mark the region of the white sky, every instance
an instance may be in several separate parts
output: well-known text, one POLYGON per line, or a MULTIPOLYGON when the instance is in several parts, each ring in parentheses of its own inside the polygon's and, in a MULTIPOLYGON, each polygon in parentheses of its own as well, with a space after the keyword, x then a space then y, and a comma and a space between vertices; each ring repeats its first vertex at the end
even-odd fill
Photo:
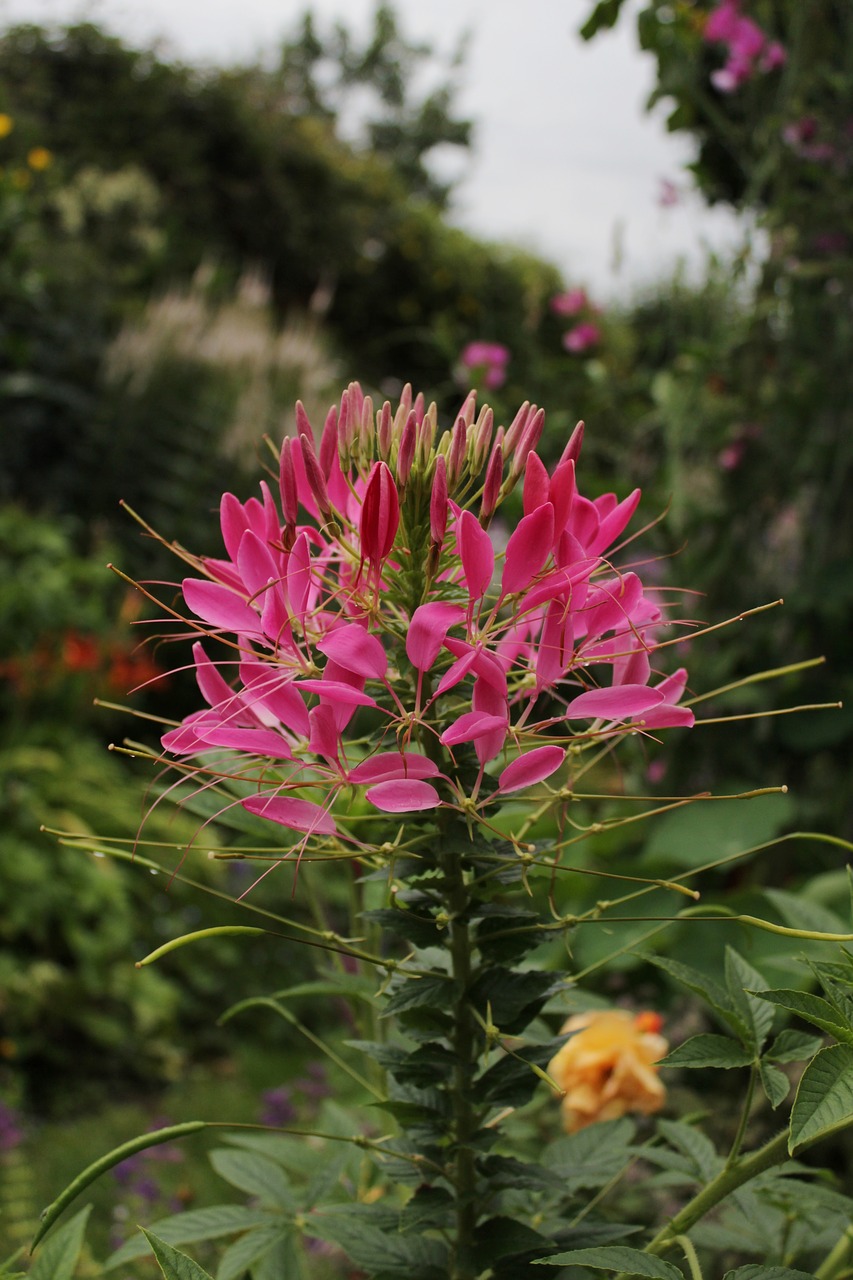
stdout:
MULTIPOLYGON (((463 32, 471 35, 461 79, 460 111, 474 120, 476 141, 455 201, 454 221, 486 239, 514 241, 543 255, 563 269, 568 283, 587 285, 600 300, 632 293, 637 285, 671 272, 681 257, 698 273, 708 246, 723 251, 739 242, 742 232, 727 210, 710 211, 689 191, 681 166, 691 153, 690 140, 666 135, 662 109, 651 119, 641 109, 653 83, 653 61, 637 50, 632 22, 585 45, 576 34, 593 0, 392 0, 405 35, 430 42, 440 53, 451 54, 463 32), (676 208, 662 209, 657 202, 663 178, 675 180, 686 196, 676 208)), ((0 0, 0 22, 93 20, 134 43, 162 42, 162 51, 187 61, 242 62, 269 53, 309 6, 319 19, 342 19, 355 31, 365 31, 375 6, 373 0, 208 0, 0 0)))

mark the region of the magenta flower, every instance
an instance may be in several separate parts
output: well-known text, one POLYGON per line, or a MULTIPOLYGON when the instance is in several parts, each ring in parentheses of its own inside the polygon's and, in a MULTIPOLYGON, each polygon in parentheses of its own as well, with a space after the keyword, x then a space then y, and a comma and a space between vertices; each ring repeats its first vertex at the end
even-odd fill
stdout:
POLYGON ((566 333, 563 338, 563 347, 572 354, 579 354, 597 345, 601 339, 601 331, 597 325, 589 321, 585 321, 580 323, 566 333))
POLYGON ((588 308, 589 302, 586 290, 580 287, 576 287, 556 295, 551 299, 550 306, 553 313, 561 317, 573 317, 588 308))
POLYGON ((490 390, 498 389, 506 381, 506 367, 510 358, 510 350, 502 344, 483 341, 475 341, 468 344, 463 350, 460 356, 460 363, 467 373, 479 374, 485 387, 490 390))
POLYGON ((551 472, 536 452, 545 419, 542 410, 525 402, 508 428, 494 426, 492 411, 468 395, 450 429, 438 438, 436 410, 406 388, 399 406, 378 410, 354 383, 327 418, 318 452, 304 411, 298 416, 299 438, 285 440, 281 456, 281 513, 267 485, 245 503, 226 493, 219 508, 225 556, 198 559, 181 589, 196 639, 192 656, 203 706, 162 736, 163 748, 200 788, 225 786, 232 804, 289 832, 284 853, 349 847, 358 857, 366 816, 424 814, 448 806, 486 823, 489 807, 526 788, 542 786, 563 767, 570 744, 692 724, 692 713, 680 705, 687 672, 656 676, 651 659, 666 622, 662 606, 636 573, 613 568, 613 550, 624 537, 641 495, 583 497, 575 475, 584 431, 580 424, 551 472), (500 550, 486 529, 492 516, 519 481, 523 486, 523 514, 500 550), (218 641, 216 662, 203 636, 218 641))
POLYGON ((741 0, 723 0, 711 13, 705 25, 704 38, 707 42, 723 44, 728 52, 725 65, 712 73, 711 81, 720 93, 733 93, 757 72, 766 73, 782 66, 786 60, 786 51, 780 42, 769 40, 765 32, 751 19, 741 13, 741 0))

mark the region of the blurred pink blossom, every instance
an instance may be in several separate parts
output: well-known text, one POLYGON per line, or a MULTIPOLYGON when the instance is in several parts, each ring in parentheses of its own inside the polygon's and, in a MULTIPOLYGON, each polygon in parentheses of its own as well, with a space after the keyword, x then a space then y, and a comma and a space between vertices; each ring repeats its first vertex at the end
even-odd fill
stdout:
POLYGON ((723 0, 709 15, 704 32, 706 42, 724 44, 727 48, 727 58, 723 67, 713 72, 711 76, 712 85, 721 93, 732 93, 757 72, 766 73, 783 65, 786 60, 786 51, 779 41, 770 41, 765 32, 750 18, 743 16, 741 9, 741 0, 723 0))
POLYGON ((551 309, 554 314, 563 317, 570 317, 578 314, 589 306, 586 290, 580 287, 576 287, 556 295, 551 300, 551 309))
POLYGON ((663 208, 668 208, 676 206, 680 203, 681 198, 681 194, 677 185, 669 179, 663 178, 659 180, 658 201, 659 206, 663 208))
POLYGON ((601 332, 598 326, 591 322, 585 321, 580 323, 566 333, 563 338, 563 347, 572 354, 579 354, 598 344, 601 339, 601 332))
POLYGON ((483 383, 487 389, 496 389, 506 381, 506 366, 510 357, 510 350, 502 344, 478 340, 470 343, 463 349, 460 358, 461 365, 468 370, 483 370, 483 383))

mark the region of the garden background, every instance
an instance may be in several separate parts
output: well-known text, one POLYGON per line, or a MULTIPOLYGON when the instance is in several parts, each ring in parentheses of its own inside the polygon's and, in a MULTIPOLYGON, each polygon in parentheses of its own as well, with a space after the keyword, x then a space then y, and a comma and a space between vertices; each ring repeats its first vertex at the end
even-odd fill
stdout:
MULTIPOLYGON (((636 21, 672 127, 693 139, 691 179, 706 200, 749 214, 742 249, 708 263, 700 284, 678 274, 602 307, 580 264, 568 275, 527 251, 485 242, 451 224, 452 192, 431 161, 438 148, 469 149, 473 126, 457 112, 452 68, 410 41, 391 9, 380 9, 367 41, 307 18, 263 65, 197 68, 179 63, 87 24, 56 30, 14 26, 0 38, 0 753, 0 1223, 11 1245, 30 1235, 37 1211, 84 1162, 131 1132, 206 1109, 238 1118, 310 1116, 331 1084, 304 1039, 258 1027, 237 1052, 214 1022, 226 1004, 308 970, 302 953, 242 952, 224 941, 140 972, 131 963, 177 932, 235 918, 225 900, 211 911, 193 886, 67 849, 41 830, 124 834, 131 849, 152 780, 107 744, 156 740, 156 724, 120 712, 129 695, 142 716, 178 718, 193 707, 193 685, 161 647, 138 644, 147 603, 105 564, 136 580, 170 578, 170 557, 118 504, 119 499, 165 536, 197 549, 218 547, 217 494, 253 492, 265 433, 278 442, 300 397, 317 421, 351 378, 393 399, 408 380, 450 414, 473 382, 507 421, 524 398, 548 410, 543 456, 554 462, 575 419, 586 418, 585 473, 590 488, 644 491, 644 511, 666 516, 643 536, 665 580, 700 590, 695 616, 715 621, 784 596, 785 604, 702 642, 702 688, 824 655, 827 661, 782 681, 742 685, 719 704, 719 716, 841 700, 839 710, 757 718, 678 737, 677 750, 640 753, 601 783, 615 794, 633 781, 653 793, 732 792, 787 783, 788 795, 682 810, 650 828, 628 828, 587 848, 590 864, 663 876, 788 831, 823 830, 851 839, 851 562, 853 127, 853 16, 844 0, 748 6, 784 59, 756 57, 727 84, 725 43, 705 38, 709 3, 650 3, 628 10, 613 0, 577 9, 587 39, 615 21, 636 21), (426 64, 439 81, 424 97, 415 71, 426 64), (360 142, 352 142, 351 112, 365 120, 360 142)), ((713 880, 736 911, 760 902, 784 922, 798 899, 833 921, 845 885, 841 858, 800 843, 713 880)), ((123 1171, 124 1185, 97 1188, 96 1257, 129 1221, 210 1196, 215 1179, 191 1146, 123 1171)), ((623 960, 602 979, 602 994, 654 1004, 677 1026, 691 1013, 631 947, 631 927, 622 927, 623 960)), ((198 820, 157 807, 144 829, 176 866, 198 820)), ((727 936, 716 929, 712 946, 682 924, 653 945, 691 963, 712 965, 727 936)), ((181 874, 230 895, 241 890, 240 866, 191 854, 181 874)), ((298 1014, 312 1034, 330 1034, 340 1012, 307 999, 298 1014)), ((257 891, 271 908, 291 903, 292 880, 282 875, 257 891)), ((750 960, 769 974, 785 957, 766 940, 750 943, 750 960)), ((578 939, 578 966, 595 963, 595 940, 578 939)), ((843 1182, 852 1151, 840 1140, 836 1163, 843 1182)), ((207 830, 204 850, 230 838, 207 830)))

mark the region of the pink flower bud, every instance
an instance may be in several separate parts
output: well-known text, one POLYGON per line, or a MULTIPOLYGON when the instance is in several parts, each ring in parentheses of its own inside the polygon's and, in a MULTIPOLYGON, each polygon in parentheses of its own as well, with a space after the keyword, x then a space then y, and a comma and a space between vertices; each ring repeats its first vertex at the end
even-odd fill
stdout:
POLYGON ((517 478, 523 470, 529 453, 536 447, 542 434, 545 416, 544 410, 538 409, 529 419, 516 446, 511 469, 512 478, 517 478))
POLYGON ((334 405, 328 412, 321 437, 319 453, 319 464, 324 475, 328 476, 331 472, 335 455, 338 450, 338 419, 337 410, 334 405))
POLYGON ((452 492, 461 476, 465 461, 467 450, 467 426, 464 419, 458 418, 452 431, 447 463, 448 477, 448 487, 452 492))
POLYGON ((314 444, 314 433, 303 404, 299 399, 295 406, 295 410, 297 433, 299 437, 306 436, 310 439, 312 447, 314 444))
POLYGON ((361 549, 363 557, 371 564, 378 567, 387 557, 393 545, 400 518, 398 493, 394 479, 387 465, 380 460, 373 466, 365 488, 360 525, 361 549))
POLYGON ((282 508, 285 523, 288 528, 293 529, 297 523, 298 511, 297 484, 292 455, 293 442, 290 437, 285 437, 282 445, 280 459, 280 489, 282 508))
POLYGON ((448 491, 445 458, 441 454, 436 458, 430 502, 430 530, 432 543, 437 546, 442 546, 446 532, 448 505, 448 491))
POLYGON ((480 515, 480 523, 486 528, 498 504, 502 480, 504 459, 501 443, 497 442, 494 446, 487 467, 485 476, 480 515))
POLYGON ((403 430, 400 440, 396 464, 397 482, 402 487, 406 485, 410 476, 416 448, 418 428, 413 414, 411 414, 403 430))
POLYGON ((576 426, 562 454, 558 466, 570 460, 577 464, 583 441, 585 426, 584 421, 579 421, 576 426))
POLYGON ((512 452, 522 433, 527 422, 531 407, 530 403, 525 401, 517 412, 510 426, 506 431, 504 436, 505 450, 507 454, 512 452))
POLYGON ((395 424, 392 417, 390 404, 387 400, 383 405, 379 415, 377 437, 378 435, 378 448, 381 459, 388 461, 391 453, 392 432, 395 424))
POLYGON ((494 415, 492 409, 488 406, 484 406, 479 415, 475 425, 474 448, 474 456, 472 462, 472 468, 476 473, 481 469, 488 455, 494 426, 494 415))
POLYGON ((375 430, 373 404, 370 396, 365 396, 362 403, 359 428, 359 451, 362 461, 366 463, 372 459, 375 430))
POLYGON ((316 454, 312 434, 302 434, 300 440, 307 481, 319 509, 324 518, 329 519, 332 513, 325 479, 316 454))

